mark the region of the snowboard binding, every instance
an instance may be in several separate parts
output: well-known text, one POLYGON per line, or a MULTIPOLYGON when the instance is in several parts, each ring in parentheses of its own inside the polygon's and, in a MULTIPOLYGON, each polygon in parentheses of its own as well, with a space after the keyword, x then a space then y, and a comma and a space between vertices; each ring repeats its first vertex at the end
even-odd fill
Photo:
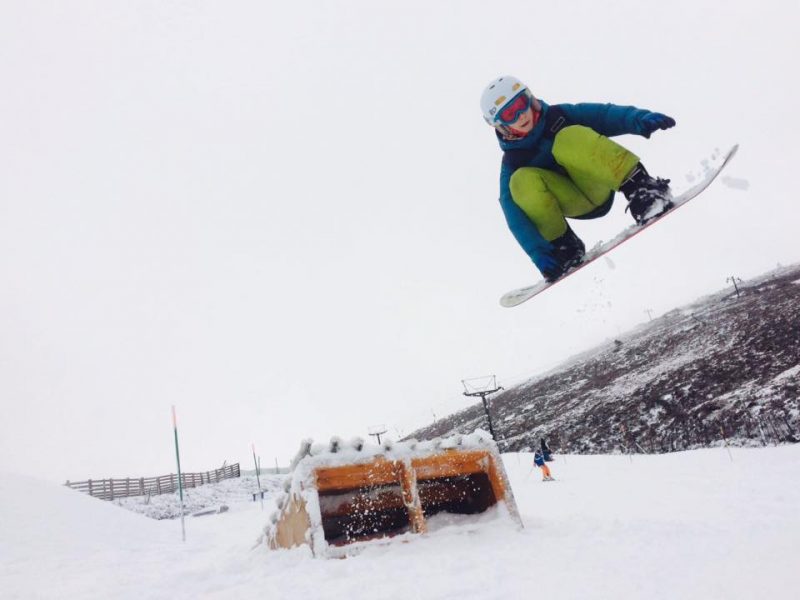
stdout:
POLYGON ((585 245, 567 224, 567 230, 562 236, 550 242, 552 246, 552 256, 557 261, 558 265, 544 274, 545 280, 551 283, 564 276, 568 271, 581 264, 585 255, 585 245))
POLYGON ((651 177, 642 164, 638 163, 629 177, 620 187, 620 191, 624 194, 628 202, 626 213, 629 209, 637 224, 642 225, 670 210, 674 205, 668 179, 656 178, 651 177))

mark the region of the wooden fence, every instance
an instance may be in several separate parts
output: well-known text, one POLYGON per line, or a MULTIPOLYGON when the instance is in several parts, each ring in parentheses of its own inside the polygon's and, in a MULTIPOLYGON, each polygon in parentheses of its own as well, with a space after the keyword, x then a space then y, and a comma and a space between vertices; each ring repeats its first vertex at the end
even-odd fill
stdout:
MULTIPOLYGON (((66 486, 76 490, 104 500, 111 500, 124 497, 173 493, 178 491, 178 478, 176 473, 159 477, 143 478, 91 479, 80 482, 66 482, 66 486)), ((226 479, 240 477, 240 467, 238 463, 215 470, 199 473, 181 473, 182 488, 194 488, 209 483, 215 483, 226 479)))

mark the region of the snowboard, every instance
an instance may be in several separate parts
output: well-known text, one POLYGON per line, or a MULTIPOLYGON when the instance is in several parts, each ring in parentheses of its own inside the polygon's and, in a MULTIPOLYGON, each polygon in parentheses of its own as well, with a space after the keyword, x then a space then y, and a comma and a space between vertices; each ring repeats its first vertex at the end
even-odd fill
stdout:
POLYGON ((663 219, 697 196, 707 188, 716 178, 733 157, 738 149, 738 143, 722 155, 722 160, 715 166, 708 168, 703 175, 701 180, 690 188, 679 194, 672 199, 674 205, 672 209, 642 225, 631 225, 612 240, 600 243, 587 252, 582 263, 554 282, 541 281, 533 285, 513 290, 503 295, 500 300, 501 306, 508 308, 514 307, 523 303, 578 272, 586 266, 663 219))

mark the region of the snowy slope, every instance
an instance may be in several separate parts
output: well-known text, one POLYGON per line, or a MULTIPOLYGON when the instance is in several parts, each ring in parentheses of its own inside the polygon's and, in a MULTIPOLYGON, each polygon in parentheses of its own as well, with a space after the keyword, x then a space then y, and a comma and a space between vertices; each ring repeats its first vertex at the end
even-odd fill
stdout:
POLYGON ((509 454, 504 459, 526 527, 522 531, 492 515, 465 527, 446 526, 412 542, 371 545, 357 556, 343 560, 314 560, 305 548, 270 552, 256 542, 267 516, 255 502, 232 502, 228 513, 187 520, 187 543, 181 544, 178 521, 155 521, 60 487, 14 476, 0 478, 0 586, 4 598, 413 598, 417 599, 514 598, 646 598, 719 599, 791 597, 800 585, 797 557, 800 550, 800 445, 755 449, 708 449, 662 455, 558 456, 552 466, 556 483, 542 483, 530 466, 530 454, 509 454))
MULTIPOLYGON (((794 283, 800 276, 800 265, 792 265, 739 284, 740 296, 732 287, 669 312, 600 346, 571 359, 553 370, 511 387, 490 399, 496 437, 502 449, 517 451, 537 446, 542 435, 564 452, 607 453, 633 448, 648 452, 665 452, 732 443, 742 445, 799 441, 800 429, 800 287, 794 283)), ((422 440, 487 426, 482 406, 477 404, 409 435, 422 440)))

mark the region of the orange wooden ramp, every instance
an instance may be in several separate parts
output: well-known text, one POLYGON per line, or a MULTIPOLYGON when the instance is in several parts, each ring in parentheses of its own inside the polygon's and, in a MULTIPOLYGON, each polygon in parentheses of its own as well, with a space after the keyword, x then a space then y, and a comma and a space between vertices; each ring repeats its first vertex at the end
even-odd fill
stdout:
POLYGON ((293 483, 291 491, 279 505, 280 511, 267 531, 270 548, 287 548, 308 542, 315 554, 331 554, 325 550, 363 541, 409 533, 426 533, 428 518, 442 512, 457 514, 479 514, 499 503, 503 503, 512 519, 521 524, 505 471, 493 441, 488 448, 449 448, 426 452, 411 453, 395 458, 386 453, 353 462, 337 464, 329 458, 318 464, 311 458, 299 482, 293 483))

